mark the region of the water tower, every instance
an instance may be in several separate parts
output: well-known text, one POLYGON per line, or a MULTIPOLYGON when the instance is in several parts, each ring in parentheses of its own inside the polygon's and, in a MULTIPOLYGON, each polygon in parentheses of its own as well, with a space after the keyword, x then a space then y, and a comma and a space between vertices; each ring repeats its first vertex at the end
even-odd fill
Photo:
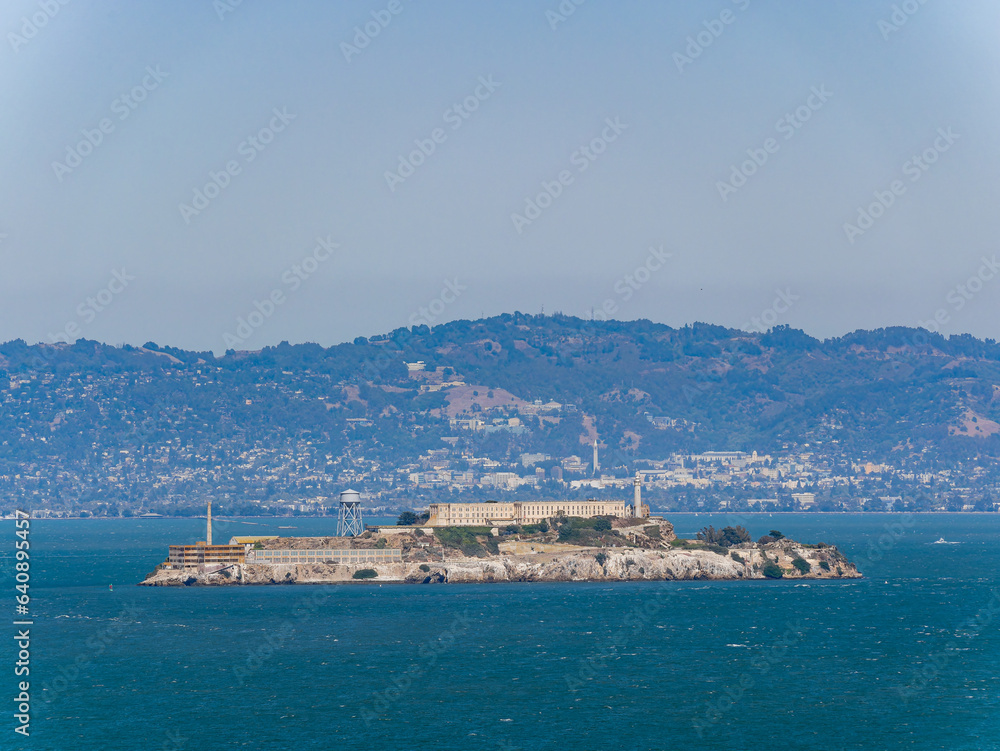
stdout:
POLYGON ((338 518, 337 536, 355 537, 363 533, 364 527, 361 510, 361 497, 357 491, 349 489, 340 493, 340 504, 338 518))

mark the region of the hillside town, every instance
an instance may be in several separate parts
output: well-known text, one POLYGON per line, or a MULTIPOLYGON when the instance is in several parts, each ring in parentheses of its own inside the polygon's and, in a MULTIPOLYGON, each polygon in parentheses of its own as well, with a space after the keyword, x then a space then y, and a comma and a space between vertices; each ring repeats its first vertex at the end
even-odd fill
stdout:
MULTIPOLYGON (((966 373, 948 370, 965 389, 953 406, 927 396, 923 422, 907 429, 905 412, 875 428, 844 430, 849 413, 835 402, 822 410, 787 409, 801 397, 792 391, 775 396, 769 409, 786 421, 778 432, 761 416, 755 429, 728 419, 715 402, 761 399, 738 380, 735 386, 691 380, 658 397, 661 376, 627 384, 593 365, 602 380, 585 384, 570 378, 562 385, 529 369, 514 378, 500 368, 492 376, 467 361, 498 351, 538 352, 533 368, 543 373, 557 361, 560 375, 581 368, 532 335, 501 346, 499 337, 465 345, 473 351, 462 367, 456 344, 436 333, 451 354, 436 361, 396 357, 378 358, 394 340, 376 338, 326 351, 315 345, 284 346, 256 353, 233 353, 223 358, 148 345, 118 348, 92 343, 31 348, 18 341, 0 347, 0 513, 21 505, 50 516, 196 515, 209 499, 228 515, 325 514, 343 486, 361 488, 369 512, 390 514, 439 502, 616 499, 628 493, 636 475, 655 511, 998 511, 1000 472, 988 452, 976 449, 996 443, 1000 424, 988 418, 966 373), (940 443, 910 441, 907 434, 931 430, 940 443)), ((593 345, 610 356, 619 345, 610 334, 593 345)), ((677 357, 645 343, 652 357, 677 357)), ((470 324, 508 330, 501 321, 470 324)), ((700 357, 709 351, 682 346, 700 357)))
MULTIPOLYGON (((40 516, 105 516, 185 513, 184 498, 194 498, 211 486, 230 489, 228 512, 321 515, 336 512, 332 505, 340 488, 348 484, 365 488, 366 508, 375 513, 422 507, 441 499, 458 500, 560 498, 612 498, 630 495, 636 476, 654 509, 675 510, 808 511, 999 511, 1000 503, 975 497, 971 487, 963 486, 954 470, 920 471, 869 462, 835 462, 808 446, 768 454, 738 451, 676 452, 662 459, 634 459, 626 463, 621 453, 605 456, 603 443, 581 446, 581 453, 567 456, 525 452, 515 458, 478 456, 446 444, 393 466, 368 457, 323 455, 308 441, 279 448, 258 447, 237 453, 222 449, 211 453, 200 452, 176 438, 166 438, 162 444, 102 453, 103 491, 93 492, 79 474, 64 466, 47 469, 40 463, 28 464, 22 472, 0 475, 0 486, 6 495, 34 503, 40 516), (121 497, 146 484, 155 490, 148 502, 137 506, 100 500, 102 494, 121 497), (74 490, 91 499, 60 508, 59 496, 74 490)), ((983 482, 992 479, 986 467, 971 467, 971 479, 983 482)), ((493 425, 470 418, 471 431, 493 425)))

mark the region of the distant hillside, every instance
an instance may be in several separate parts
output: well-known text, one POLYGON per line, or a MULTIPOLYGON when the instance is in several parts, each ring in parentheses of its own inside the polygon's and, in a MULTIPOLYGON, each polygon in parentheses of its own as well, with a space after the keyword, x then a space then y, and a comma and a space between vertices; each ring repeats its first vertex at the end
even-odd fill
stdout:
POLYGON ((574 317, 513 315, 404 330, 330 347, 283 344, 256 352, 229 352, 221 357, 156 345, 113 347, 82 339, 73 345, 26 345, 21 339, 0 345, 0 489, 37 497, 87 498, 94 488, 123 500, 202 493, 217 486, 233 498, 262 482, 261 494, 333 492, 339 478, 362 458, 385 469, 401 466, 434 448, 514 460, 523 452, 587 456, 594 436, 601 442, 602 468, 664 457, 675 451, 736 450, 775 451, 796 445, 828 456, 881 461, 917 460, 929 467, 1000 454, 1000 345, 965 335, 947 338, 907 327, 862 331, 822 342, 786 326, 761 335, 701 323, 677 329, 649 322, 586 321, 574 317), (156 485, 149 474, 157 465, 184 479, 156 485), (482 419, 490 429, 471 431, 449 419, 482 419), (110 475, 116 479, 115 492, 99 480, 110 475), (424 370, 408 370, 407 364, 423 361, 424 370))

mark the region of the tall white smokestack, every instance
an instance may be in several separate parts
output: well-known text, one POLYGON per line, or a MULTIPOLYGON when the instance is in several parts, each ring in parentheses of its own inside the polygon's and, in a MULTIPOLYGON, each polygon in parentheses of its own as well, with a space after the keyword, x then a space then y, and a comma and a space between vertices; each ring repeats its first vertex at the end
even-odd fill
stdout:
POLYGON ((209 500, 207 510, 207 526, 206 543, 209 547, 213 544, 212 539, 212 512, 211 503, 209 500))

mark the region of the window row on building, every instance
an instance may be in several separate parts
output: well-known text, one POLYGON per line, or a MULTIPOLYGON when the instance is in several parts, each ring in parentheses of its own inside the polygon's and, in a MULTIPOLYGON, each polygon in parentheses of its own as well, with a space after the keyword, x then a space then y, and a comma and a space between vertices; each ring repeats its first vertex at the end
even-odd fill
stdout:
POLYGON ((285 563, 289 564, 310 563, 323 563, 327 562, 348 564, 357 563, 382 563, 402 561, 402 550, 391 548, 376 549, 276 549, 250 550, 247 554, 247 563, 285 563))
POLYGON ((537 522, 561 514, 578 517, 610 516, 623 517, 630 515, 624 501, 539 501, 535 502, 458 503, 442 503, 430 504, 428 526, 468 526, 502 524, 520 524, 537 522))
POLYGON ((174 568, 191 568, 206 565, 223 565, 242 564, 245 560, 245 549, 243 545, 170 545, 168 551, 168 558, 167 563, 174 568))

